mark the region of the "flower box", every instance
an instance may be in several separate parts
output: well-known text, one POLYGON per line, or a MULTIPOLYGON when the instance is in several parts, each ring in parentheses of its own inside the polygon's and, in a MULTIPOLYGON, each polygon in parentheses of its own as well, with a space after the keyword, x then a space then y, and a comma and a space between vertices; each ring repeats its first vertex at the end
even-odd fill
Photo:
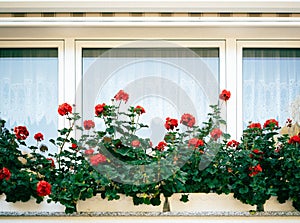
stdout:
POLYGON ((1 195, 0 198, 0 202, 1 212, 15 212, 19 213, 30 212, 45 212, 49 213, 58 212, 64 212, 66 207, 58 203, 49 203, 45 200, 42 202, 38 204, 35 199, 29 199, 31 200, 25 202, 21 202, 19 201, 14 203, 5 201, 5 195, 1 195))
POLYGON ((106 199, 102 199, 100 195, 97 195, 93 197, 84 201, 78 201, 77 207, 77 211, 80 212, 162 212, 163 208, 163 202, 158 206, 149 205, 143 204, 138 205, 134 205, 131 197, 128 197, 124 195, 120 195, 120 199, 116 200, 109 201, 106 199))
MULTIPOLYGON (((173 212, 207 212, 211 211, 216 212, 222 212, 226 211, 237 212, 246 212, 256 210, 256 205, 253 206, 243 203, 237 199, 234 198, 232 193, 227 195, 223 194, 219 195, 215 193, 189 193, 189 201, 185 203, 180 201, 182 193, 177 193, 172 195, 169 199, 170 211, 173 212)), ((282 204, 278 203, 277 197, 273 196, 264 204, 264 211, 272 211, 291 212, 296 211, 292 204, 290 200, 282 204)))
POLYGON ((211 211, 215 212, 228 211, 236 211, 243 212, 243 211, 247 212, 251 210, 256 210, 256 206, 252 206, 250 205, 244 204, 238 200, 233 197, 233 194, 229 194, 227 195, 223 194, 219 195, 215 193, 189 193, 189 201, 185 203, 180 200, 182 194, 177 193, 172 195, 169 199, 170 205, 170 212, 207 212, 211 211))
POLYGON ((289 200, 282 204, 278 202, 277 198, 275 195, 268 200, 266 202, 264 205, 264 211, 278 211, 289 212, 296 211, 292 204, 292 201, 289 200))

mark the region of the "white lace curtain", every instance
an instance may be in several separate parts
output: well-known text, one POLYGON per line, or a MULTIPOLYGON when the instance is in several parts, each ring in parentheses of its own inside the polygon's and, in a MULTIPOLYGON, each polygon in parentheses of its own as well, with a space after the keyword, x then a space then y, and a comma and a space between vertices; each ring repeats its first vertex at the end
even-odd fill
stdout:
POLYGON ((281 126, 284 125, 287 118, 291 118, 291 105, 300 95, 300 49, 249 49, 243 49, 243 112, 244 128, 248 123, 248 121, 263 123, 266 120, 272 118, 279 120, 281 126))
MULTIPOLYGON (((150 126, 150 129, 143 131, 141 136, 150 137, 154 144, 161 139, 154 136, 163 136, 164 127, 163 126, 166 117, 170 117, 179 119, 183 113, 192 113, 197 119, 197 125, 206 120, 207 114, 210 110, 208 105, 218 103, 219 81, 219 48, 196 48, 192 49, 176 48, 116 48, 114 49, 83 49, 83 115, 85 119, 94 119, 93 106, 98 103, 110 103, 110 99, 121 89, 129 93, 130 97, 127 104, 132 106, 139 105, 143 106, 146 110, 146 115, 141 116, 141 121, 150 126), (153 135, 154 132, 158 133, 153 135)), ((101 129, 101 123, 97 124, 101 129)), ((125 111, 126 106, 122 107, 125 111)))
POLYGON ((45 137, 56 137, 57 133, 57 117, 58 95, 58 50, 54 48, 45 49, 29 48, 1 48, 0 53, 0 118, 7 120, 7 126, 12 128, 17 125, 26 125, 31 133, 31 138, 37 131, 42 131, 45 137))

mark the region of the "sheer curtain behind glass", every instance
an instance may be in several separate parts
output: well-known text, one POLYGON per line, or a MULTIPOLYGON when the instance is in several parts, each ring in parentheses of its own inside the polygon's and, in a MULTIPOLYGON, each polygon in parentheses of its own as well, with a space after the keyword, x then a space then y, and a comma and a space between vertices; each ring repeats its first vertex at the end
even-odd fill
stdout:
POLYGON ((274 118, 279 121, 280 125, 284 125, 287 118, 290 118, 290 105, 296 98, 300 96, 300 49, 252 49, 243 49, 243 114, 244 128, 248 123, 248 121, 259 122, 263 123, 266 119, 274 118))
MULTIPOLYGON (((83 56, 83 115, 84 119, 94 119, 94 105, 98 103, 110 103, 110 100, 121 88, 130 94, 130 98, 127 104, 134 106, 139 105, 143 106, 146 110, 146 114, 141 117, 141 121, 149 125, 150 129, 140 132, 141 136, 150 137, 154 144, 163 139, 153 139, 153 131, 162 133, 165 131, 163 125, 166 117, 170 117, 179 119, 183 113, 191 113, 196 117, 199 124, 205 120, 209 111, 209 104, 214 104, 218 102, 219 70, 219 48, 195 48, 191 49, 175 48, 142 48, 92 49, 87 48, 82 50, 83 56)), ((97 123, 97 127, 101 128, 103 123, 97 123)))
POLYGON ((42 132, 45 139, 53 138, 57 136, 57 116, 58 94, 58 50, 55 48, 2 48, 0 51, 0 96, 1 100, 0 105, 0 117, 7 121, 7 127, 12 128, 18 125, 26 125, 30 134, 27 140, 28 144, 35 143, 33 137, 35 133, 42 132))

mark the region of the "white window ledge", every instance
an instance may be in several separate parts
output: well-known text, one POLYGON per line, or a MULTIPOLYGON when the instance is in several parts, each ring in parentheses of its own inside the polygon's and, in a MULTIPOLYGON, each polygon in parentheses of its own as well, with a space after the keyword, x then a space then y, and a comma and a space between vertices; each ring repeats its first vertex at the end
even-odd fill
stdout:
POLYGON ((0 12, 12 13, 15 12, 247 12, 266 13, 270 12, 277 13, 281 12, 286 13, 293 13, 300 12, 300 0, 220 0, 85 0, 42 0, 44 1, 36 0, 0 0, 0 12))

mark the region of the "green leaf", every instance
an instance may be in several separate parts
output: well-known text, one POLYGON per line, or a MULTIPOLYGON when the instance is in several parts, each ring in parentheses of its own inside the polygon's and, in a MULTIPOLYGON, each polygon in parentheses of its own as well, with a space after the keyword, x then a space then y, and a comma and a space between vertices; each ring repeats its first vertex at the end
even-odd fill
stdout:
POLYGON ((188 196, 190 195, 184 194, 183 194, 180 199, 180 201, 184 202, 185 203, 189 201, 188 196))
POLYGON ((243 187, 239 189, 239 193, 241 194, 244 194, 248 192, 249 191, 248 187, 243 187))

